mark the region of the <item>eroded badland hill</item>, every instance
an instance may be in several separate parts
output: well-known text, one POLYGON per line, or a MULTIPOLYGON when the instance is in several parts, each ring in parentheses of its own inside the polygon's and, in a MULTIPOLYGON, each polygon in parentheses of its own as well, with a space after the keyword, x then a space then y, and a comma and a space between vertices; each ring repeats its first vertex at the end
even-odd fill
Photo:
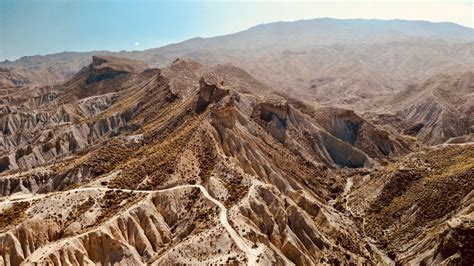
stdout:
MULTIPOLYGON (((260 44, 276 43, 264 52, 257 42, 247 58, 241 54, 247 42, 276 29, 260 26, 240 34, 218 37, 233 49, 225 58, 212 39, 197 39, 160 49, 154 57, 154 51, 119 56, 111 53, 69 54, 57 55, 43 59, 35 71, 27 68, 23 59, 0 71, 0 265, 87 265, 91 264, 152 265, 200 264, 301 265, 339 264, 348 265, 472 265, 474 261, 474 186, 473 103, 474 83, 472 47, 466 40, 452 43, 423 39, 401 41, 379 31, 371 42, 360 44, 365 32, 352 36, 346 47, 314 41, 325 35, 309 35, 296 46, 282 39, 263 38, 260 44), (48 65, 55 60, 63 62, 62 72, 48 65), (428 59, 421 54, 418 61, 411 59, 422 49, 432 57, 428 59), (374 49, 387 41, 386 50, 374 49), (155 69, 158 61, 169 63, 155 69), (209 50, 195 49, 205 45, 209 50), (174 55, 181 57, 167 62, 174 55)), ((420 33, 401 30, 403 38, 420 33)), ((440 36, 458 39, 466 35, 460 30, 456 36, 440 36)), ((296 27, 303 32, 309 32, 304 23, 296 27)))

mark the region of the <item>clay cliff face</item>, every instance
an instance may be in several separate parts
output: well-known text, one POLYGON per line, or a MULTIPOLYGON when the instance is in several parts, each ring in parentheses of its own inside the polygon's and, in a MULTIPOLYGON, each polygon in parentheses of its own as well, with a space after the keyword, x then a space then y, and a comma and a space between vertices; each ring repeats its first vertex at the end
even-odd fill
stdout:
POLYGON ((50 264, 144 264, 159 265, 182 264, 244 264, 279 265, 433 263, 472 262, 469 233, 472 229, 472 203, 470 199, 473 165, 465 158, 471 158, 472 145, 426 148, 417 140, 347 109, 314 105, 274 90, 242 69, 228 64, 205 66, 188 59, 178 59, 164 69, 147 68, 144 63, 117 57, 95 56, 89 66, 85 67, 63 84, 48 86, 28 85, 1 89, 0 196, 0 262, 7 265, 50 264), (418 226, 435 230, 423 235, 416 234, 418 226), (446 207, 436 208, 430 203, 445 199, 446 207), (411 237, 423 240, 421 245, 411 237))
MULTIPOLYGON (((109 116, 98 116, 118 99, 117 92, 141 70, 145 69, 144 64, 137 62, 115 62, 119 59, 94 57, 92 64, 82 70, 66 84, 62 85, 41 87, 29 86, 11 89, 5 89, 2 98, 2 109, 3 113, 1 117, 2 144, 2 164, 0 168, 4 170, 22 168, 27 169, 44 163, 79 151, 100 140, 103 136, 116 134, 128 127, 133 126, 128 123, 132 117, 136 107, 125 108, 109 116)), ((154 75, 152 73, 143 73, 141 77, 154 75)))
POLYGON ((407 89, 395 96, 390 103, 396 113, 411 123, 411 127, 406 129, 405 133, 415 136, 419 139, 429 144, 438 144, 446 142, 467 142, 472 141, 474 130, 472 127, 474 120, 473 114, 474 106, 473 91, 474 93, 474 73, 471 71, 459 73, 440 75, 428 79, 418 86, 407 89))
MULTIPOLYGON (((104 92, 118 86, 104 81, 100 88, 92 85, 92 81, 121 74, 124 80, 132 69, 116 69, 110 73, 105 66, 89 66, 91 56, 106 57, 111 55, 145 62, 151 67, 166 68, 177 58, 187 58, 208 66, 219 64, 239 67, 275 91, 325 107, 334 107, 356 111, 359 116, 385 127, 391 127, 400 134, 411 135, 429 145, 447 142, 470 142, 474 138, 468 123, 472 124, 471 87, 472 79, 468 77, 474 67, 473 30, 456 24, 398 20, 391 21, 354 19, 344 20, 324 18, 309 20, 263 24, 238 33, 208 38, 195 38, 182 42, 144 51, 122 52, 97 51, 81 53, 67 52, 44 56, 25 56, 13 62, 0 62, 0 87, 4 85, 12 86, 24 84, 60 85, 70 80, 79 71, 83 72, 72 80, 84 79, 88 82, 75 92, 78 99, 96 94, 95 90, 104 92)), ((190 80, 181 79, 172 81, 171 87, 187 86, 190 80)), ((126 64, 135 71, 144 68, 136 64, 126 64)), ((173 68, 177 70, 182 66, 175 64, 173 68)))

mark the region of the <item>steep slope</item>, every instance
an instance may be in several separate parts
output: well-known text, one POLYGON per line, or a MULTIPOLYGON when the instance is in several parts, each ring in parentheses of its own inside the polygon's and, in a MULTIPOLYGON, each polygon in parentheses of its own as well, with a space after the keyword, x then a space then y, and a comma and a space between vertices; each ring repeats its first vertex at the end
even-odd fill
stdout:
POLYGON ((432 148, 413 154, 386 168, 367 173, 359 174, 354 176, 354 188, 348 199, 348 209, 352 211, 355 216, 362 218, 361 225, 366 235, 377 240, 379 246, 385 249, 396 262, 401 264, 456 265, 468 265, 474 262, 473 252, 474 243, 472 238, 474 215, 473 211, 474 157, 474 145, 454 145, 442 148, 432 148))
POLYGON ((10 87, 18 85, 22 85, 30 83, 30 81, 26 76, 21 74, 16 71, 6 68, 0 68, 0 87, 10 87))
MULTIPOLYGON (((393 263, 385 253, 394 252, 398 261, 412 253, 389 248, 370 239, 379 232, 359 222, 359 216, 374 223, 379 220, 369 207, 368 194, 350 191, 345 184, 352 174, 356 188, 365 181, 354 176, 364 172, 379 173, 372 182, 391 183, 385 175, 395 165, 407 164, 401 158, 416 148, 411 141, 398 134, 371 123, 350 110, 314 106, 277 92, 242 69, 229 64, 208 67, 187 59, 178 59, 164 69, 147 69, 142 63, 115 57, 94 57, 91 63, 63 85, 40 87, 20 87, 22 94, 13 93, 15 88, 4 89, 3 129, 5 133, 0 180, 0 261, 5 265, 107 263, 167 265, 172 264, 262 264, 292 265, 393 263), (22 112, 36 115, 21 121, 22 112), (346 207, 342 202, 347 196, 350 200, 346 207), (358 200, 357 209, 349 202, 358 200), (47 118, 37 122, 36 117, 47 118)), ((461 165, 462 152, 457 159, 436 167, 434 171, 448 167, 462 174, 462 179, 469 178, 470 164, 461 165)), ((449 201, 457 207, 464 190, 449 201)), ((389 202, 374 192, 383 206, 389 202)), ((406 243, 394 237, 391 244, 406 243)), ((466 252, 458 244, 453 251, 466 252)), ((366 189, 378 189, 370 182, 366 189)), ((443 223, 437 215, 432 221, 443 223)), ((443 182, 453 176, 442 176, 443 182)), ((381 187, 389 191, 391 186, 381 187)))
POLYGON ((118 134, 132 125, 127 124, 133 115, 134 109, 124 109, 112 115, 98 116, 105 110, 111 106, 118 98, 117 92, 127 86, 143 86, 141 82, 155 83, 160 81, 154 80, 154 69, 139 75, 140 71, 145 69, 145 64, 128 60, 112 60, 108 57, 94 57, 93 63, 88 67, 83 69, 67 83, 62 85, 38 87, 30 86, 2 89, 2 100, 0 122, 2 134, 0 151, 1 163, 0 170, 23 168, 29 168, 72 153, 77 152, 99 141, 104 136, 118 134))
POLYGON ((99 51, 87 53, 62 53, 53 55, 26 57, 13 62, 0 63, 0 67, 8 67, 20 72, 29 73, 29 81, 36 83, 56 83, 68 79, 83 66, 86 66, 91 55, 116 55, 147 62, 151 67, 164 67, 172 63, 175 58, 190 58, 206 65, 231 63, 247 71, 275 89, 288 93, 300 99, 308 99, 325 105, 364 111, 371 108, 373 99, 384 98, 400 91, 410 84, 418 83, 432 76, 455 69, 460 71, 472 69, 474 65, 473 29, 450 23, 432 23, 424 21, 384 20, 362 20, 358 19, 344 20, 324 18, 291 22, 282 22, 259 25, 238 33, 208 38, 196 38, 158 48, 140 51, 112 53, 105 51, 99 51))
POLYGON ((0 242, 0 265, 57 264, 260 264, 264 265, 381 264, 473 265, 473 144, 457 144, 473 141, 474 61, 473 30, 452 24, 404 21, 352 20, 317 19, 305 21, 260 25, 239 33, 211 38, 198 38, 148 51, 111 53, 106 51, 26 57, 16 61, 0 63, 0 242))
POLYGON ((387 109, 392 110, 397 115, 407 120, 413 126, 405 129, 405 133, 415 136, 422 141, 429 144, 439 144, 447 141, 458 142, 467 142, 472 141, 474 132, 474 115, 474 73, 470 71, 461 73, 438 75, 429 79, 417 86, 411 86, 394 96, 388 103, 387 109))
MULTIPOLYGON (((50 93, 54 87, 56 96, 49 101, 37 103, 35 110, 61 109, 68 105, 72 119, 59 124, 60 130, 53 127, 46 133, 49 140, 29 137, 36 132, 34 123, 19 121, 21 132, 9 126, 4 129, 23 137, 26 147, 11 145, 3 170, 8 170, 0 178, 1 195, 7 196, 0 205, 5 221, 20 209, 26 213, 4 228, 0 250, 2 261, 7 264, 69 262, 107 263, 112 262, 161 264, 199 262, 243 262, 313 264, 323 262, 360 262, 377 260, 375 253, 363 245, 357 227, 328 204, 340 192, 343 181, 335 174, 341 164, 353 167, 369 166, 376 163, 379 157, 372 157, 339 135, 329 132, 312 117, 313 108, 303 103, 274 94, 269 88, 241 69, 228 65, 219 65, 207 68, 188 60, 177 60, 165 70, 143 69, 142 64, 124 59, 108 57, 94 57, 91 65, 82 70, 63 86, 23 89, 50 93), (70 142, 61 141, 49 150, 44 148, 47 143, 63 137, 67 129, 70 142), (110 256, 94 253, 97 249, 107 250, 110 256), (341 155, 333 155, 339 146, 346 151, 341 155), (48 227, 38 228, 38 220, 44 220, 48 227), (98 109, 90 108, 110 98, 98 109), (195 184, 203 185, 197 191, 192 189, 195 184), (203 240, 212 245, 195 245, 203 240), (226 226, 219 213, 229 220, 226 226), (41 193, 39 197, 29 193, 41 193), (60 208, 67 202, 68 208, 60 208)), ((10 100, 10 108, 26 108, 25 100, 18 96, 10 100)), ((323 118, 331 113, 322 112, 319 116, 323 118)), ((4 115, 11 121, 12 112, 4 115)))
POLYGON ((40 56, 25 56, 12 62, 8 61, 0 62, 0 67, 4 68, 13 69, 19 73, 23 73, 28 76, 30 83, 42 85, 46 85, 61 84, 68 80, 82 68, 90 63, 91 56, 96 55, 109 55, 113 52, 103 51, 98 51, 94 52, 64 52, 50 55, 40 56))

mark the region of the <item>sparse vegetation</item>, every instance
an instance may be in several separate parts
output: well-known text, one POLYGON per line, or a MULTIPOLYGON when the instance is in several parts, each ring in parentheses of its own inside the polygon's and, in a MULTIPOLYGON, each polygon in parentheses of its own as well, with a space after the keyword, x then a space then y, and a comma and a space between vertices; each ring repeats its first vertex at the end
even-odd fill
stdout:
POLYGON ((238 265, 246 264, 349 265, 395 264, 473 264, 473 237, 474 145, 428 145, 442 143, 466 143, 472 140, 472 96, 474 77, 468 44, 443 39, 445 35, 462 37, 463 28, 442 31, 441 37, 431 33, 432 28, 454 26, 446 23, 430 25, 421 37, 416 34, 423 25, 403 30, 405 22, 398 21, 389 30, 390 20, 358 32, 377 20, 339 22, 331 19, 297 22, 260 25, 244 34, 238 33, 226 37, 223 49, 222 38, 194 39, 160 49, 119 53, 126 58, 99 55, 104 51, 95 51, 90 65, 82 67, 91 56, 78 53, 24 57, 15 62, 0 62, 0 129, 2 136, 0 171, 0 261, 7 265, 69 263, 110 264, 215 264, 238 265), (161 66, 178 54, 196 59, 175 59, 168 67, 161 66), (43 86, 39 80, 58 84, 43 86), (147 62, 132 61, 135 56, 147 62), (425 39, 425 35, 442 38, 425 39), (232 64, 218 64, 230 60, 232 64))
POLYGON ((29 208, 30 204, 29 202, 19 202, 17 203, 13 203, 12 206, 5 209, 0 213, 0 233, 2 233, 10 229, 10 228, 19 224, 27 218, 26 210, 29 208))
POLYGON ((140 150, 135 159, 128 162, 125 166, 121 175, 109 182, 109 187, 120 188, 137 188, 138 184, 148 175, 150 182, 142 186, 142 188, 149 189, 155 189, 161 186, 166 178, 173 173, 177 157, 185 147, 192 135, 201 118, 197 116, 192 118, 186 124, 180 125, 174 132, 170 132, 166 139, 160 138, 156 139, 152 136, 146 138, 148 145, 146 149, 140 150))
POLYGON ((90 210, 91 210, 91 207, 95 204, 95 200, 91 197, 88 198, 88 199, 84 201, 73 209, 68 215, 66 218, 62 228, 63 228, 63 231, 69 225, 74 222, 79 218, 85 213, 90 210))
MULTIPOLYGON (((96 227, 100 225, 122 210, 127 209, 132 205, 142 199, 142 196, 137 194, 125 192, 117 191, 107 191, 103 197, 97 200, 97 204, 100 206, 101 210, 100 214, 95 221, 93 225, 83 228, 83 230, 91 230, 91 228, 96 227)), ((90 201, 86 201, 83 209, 88 208, 86 207, 92 203, 90 201)))
POLYGON ((396 250, 400 247, 400 243, 406 243, 424 231, 436 224, 438 220, 447 218, 449 214, 457 210, 463 198, 474 189, 474 159, 474 150, 470 147, 450 147, 445 149, 421 152, 397 164, 398 168, 392 172, 378 174, 389 175, 389 182, 375 202, 370 206, 369 215, 365 228, 374 238, 387 240, 388 249, 396 250), (406 215, 412 215, 411 219, 405 219, 406 215), (403 170, 397 169, 403 167, 403 170))

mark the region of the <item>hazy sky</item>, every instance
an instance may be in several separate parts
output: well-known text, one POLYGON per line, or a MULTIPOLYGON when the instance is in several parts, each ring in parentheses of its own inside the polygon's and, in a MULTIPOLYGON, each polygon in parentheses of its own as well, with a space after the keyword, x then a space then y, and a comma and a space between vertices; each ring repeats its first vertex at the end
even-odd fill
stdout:
POLYGON ((412 19, 438 22, 447 21, 474 28, 474 7, 471 1, 420 1, 396 0, 360 1, 356 0, 334 1, 214 1, 157 1, 137 0, 133 1, 73 0, 44 0, 40 1, 10 0, 0 0, 0 60, 7 59, 12 60, 26 55, 47 54, 65 51, 118 50, 142 50, 156 47, 194 37, 208 37, 241 31, 258 24, 279 21, 289 21, 322 17, 345 18, 412 19))

